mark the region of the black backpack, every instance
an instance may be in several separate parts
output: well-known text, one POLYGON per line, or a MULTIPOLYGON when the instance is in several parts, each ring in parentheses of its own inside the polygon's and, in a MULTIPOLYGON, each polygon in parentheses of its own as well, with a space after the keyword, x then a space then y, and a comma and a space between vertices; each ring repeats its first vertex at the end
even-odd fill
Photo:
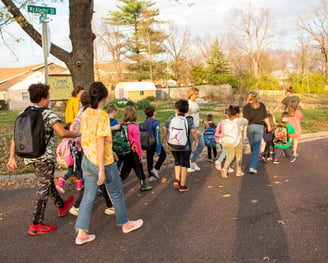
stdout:
POLYGON ((16 118, 14 130, 15 153, 20 157, 27 158, 35 158, 39 157, 45 153, 47 145, 52 135, 50 135, 48 140, 46 142, 45 137, 46 133, 44 125, 44 121, 42 113, 47 108, 43 107, 39 107, 29 106, 16 118))
POLYGON ((154 149, 156 145, 156 143, 152 128, 152 120, 148 119, 143 122, 144 123, 139 124, 140 136, 141 149, 146 150, 154 149))

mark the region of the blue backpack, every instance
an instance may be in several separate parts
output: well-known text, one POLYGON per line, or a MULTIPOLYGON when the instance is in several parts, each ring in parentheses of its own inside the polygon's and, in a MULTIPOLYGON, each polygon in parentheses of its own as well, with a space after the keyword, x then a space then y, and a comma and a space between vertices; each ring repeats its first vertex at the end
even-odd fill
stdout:
POLYGON ((215 137, 215 131, 217 131, 213 128, 211 127, 207 127, 209 128, 205 129, 204 134, 204 138, 205 146, 211 147, 215 147, 216 146, 215 137))

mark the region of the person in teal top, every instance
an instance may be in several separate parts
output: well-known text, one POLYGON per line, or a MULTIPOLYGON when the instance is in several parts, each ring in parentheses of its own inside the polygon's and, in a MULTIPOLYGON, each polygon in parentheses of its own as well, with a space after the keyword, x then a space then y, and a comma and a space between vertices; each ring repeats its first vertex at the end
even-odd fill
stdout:
POLYGON ((289 113, 287 112, 283 112, 280 120, 276 125, 274 131, 274 137, 273 141, 274 145, 274 159, 273 163, 275 164, 279 164, 279 159, 282 153, 283 152, 284 152, 286 157, 288 158, 290 162, 295 162, 296 158, 293 153, 291 145, 289 135, 295 133, 295 130, 293 126, 289 123, 288 122, 289 113))

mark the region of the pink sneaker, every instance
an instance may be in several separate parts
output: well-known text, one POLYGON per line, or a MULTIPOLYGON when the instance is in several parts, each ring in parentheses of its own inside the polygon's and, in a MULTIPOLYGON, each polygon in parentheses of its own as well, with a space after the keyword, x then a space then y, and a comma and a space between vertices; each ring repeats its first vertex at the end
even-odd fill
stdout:
POLYGON ((137 219, 139 220, 131 221, 130 221, 126 224, 122 226, 123 233, 128 233, 132 231, 134 231, 138 229, 143 225, 143 220, 141 219, 137 219))
POLYGON ((59 193, 63 194, 65 193, 65 189, 64 191, 63 186, 65 183, 65 179, 61 177, 60 177, 57 183, 56 188, 59 193))
POLYGON ((88 242, 90 242, 94 240, 95 240, 96 236, 97 235, 92 234, 90 235, 88 235, 84 237, 79 237, 77 236, 75 240, 75 244, 78 245, 82 245, 88 242))
POLYGON ((84 185, 83 184, 83 180, 77 180, 77 191, 81 191, 83 189, 84 185))

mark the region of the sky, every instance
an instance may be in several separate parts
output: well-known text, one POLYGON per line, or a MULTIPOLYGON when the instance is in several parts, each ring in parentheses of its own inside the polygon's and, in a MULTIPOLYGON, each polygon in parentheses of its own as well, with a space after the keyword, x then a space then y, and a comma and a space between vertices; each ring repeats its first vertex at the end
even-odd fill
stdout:
MULTIPOLYGON (((156 5, 160 11, 159 19, 172 21, 179 26, 190 26, 193 39, 209 36, 212 38, 220 37, 226 31, 226 22, 232 9, 239 8, 246 8, 250 0, 181 0, 178 4, 173 0, 157 0, 156 5)), ((277 0, 273 1, 261 0, 251 0, 251 5, 255 8, 261 8, 265 7, 269 9, 272 17, 272 32, 276 35, 281 36, 285 41, 276 44, 276 48, 292 49, 295 44, 292 37, 295 28, 294 24, 295 18, 309 11, 316 5, 318 5, 320 0, 277 0)), ((24 67, 32 64, 43 63, 44 59, 41 47, 35 44, 18 25, 13 24, 4 29, 3 36, 6 42, 6 45, 0 40, 0 67, 24 67), (11 35, 21 39, 18 42, 11 35), (10 46, 10 51, 6 46, 10 46)), ((58 1, 48 0, 48 6, 56 8, 56 15, 48 15, 51 41, 69 52, 71 48, 69 37, 68 12, 68 0, 58 1)), ((115 11, 120 2, 112 0, 94 0, 95 5, 94 24, 94 30, 99 33, 102 22, 102 18, 110 11, 115 11)), ((38 14, 25 13, 27 19, 40 33, 41 31, 38 14)), ((48 59, 49 62, 62 63, 51 55, 48 59)))

